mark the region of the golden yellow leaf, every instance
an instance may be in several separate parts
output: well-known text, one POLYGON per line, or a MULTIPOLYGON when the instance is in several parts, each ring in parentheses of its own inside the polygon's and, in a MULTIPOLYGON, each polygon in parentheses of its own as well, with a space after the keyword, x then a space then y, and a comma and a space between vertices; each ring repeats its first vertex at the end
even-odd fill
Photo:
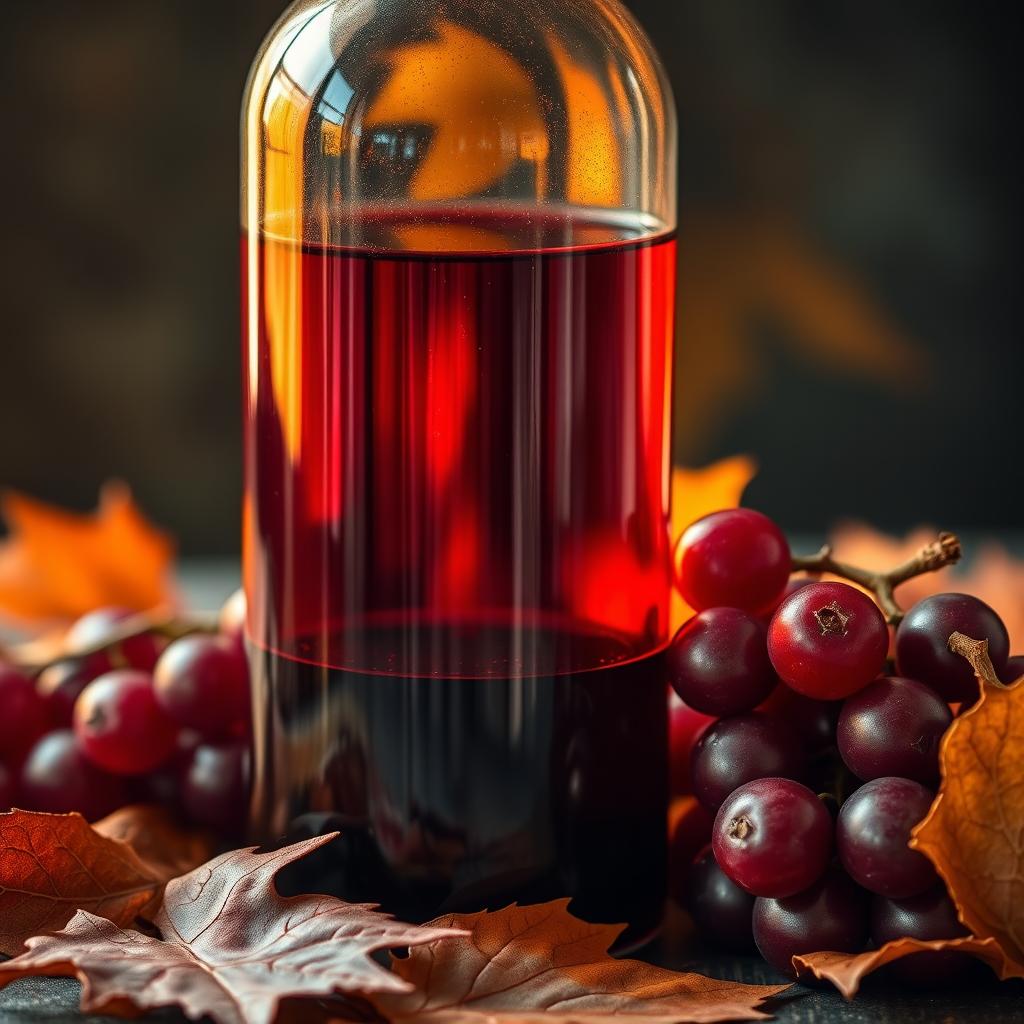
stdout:
POLYGON ((151 526, 138 510, 127 487, 116 482, 103 488, 98 509, 95 514, 80 514, 60 509, 19 494, 7 492, 0 503, 0 512, 11 533, 0 545, 0 616, 32 624, 73 619, 99 607, 112 606, 143 612, 174 600, 171 574, 174 546, 169 537, 151 526))

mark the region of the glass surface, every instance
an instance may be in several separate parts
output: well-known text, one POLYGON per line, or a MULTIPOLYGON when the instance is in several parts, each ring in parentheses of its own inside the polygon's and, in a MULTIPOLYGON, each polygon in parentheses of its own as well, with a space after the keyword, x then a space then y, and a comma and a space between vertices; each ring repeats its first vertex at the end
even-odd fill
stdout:
POLYGON ((592 920, 630 920, 635 935, 655 927, 663 894, 667 730, 662 652, 669 635, 668 493, 675 264, 675 129, 671 99, 649 44, 618 2, 517 3, 350 0, 296 5, 281 20, 254 66, 244 116, 243 240, 246 422, 245 570, 256 693, 254 833, 263 838, 343 826, 345 834, 319 863, 347 898, 372 899, 410 917, 569 894, 592 920))

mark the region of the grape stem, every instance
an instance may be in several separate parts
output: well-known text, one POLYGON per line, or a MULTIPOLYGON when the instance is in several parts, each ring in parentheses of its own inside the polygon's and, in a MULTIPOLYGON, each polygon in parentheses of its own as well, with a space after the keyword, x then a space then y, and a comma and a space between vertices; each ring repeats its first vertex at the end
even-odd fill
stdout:
POLYGON ((102 640, 94 644, 70 648, 63 641, 48 637, 4 648, 1 652, 4 661, 30 674, 37 674, 54 664, 72 659, 86 658, 112 650, 127 641, 150 633, 173 641, 189 635, 203 634, 212 635, 218 632, 217 616, 183 615, 171 608, 161 607, 149 612, 134 615, 120 622, 106 634, 102 640))
POLYGON ((995 670, 989 654, 989 640, 977 640, 956 631, 949 637, 948 646, 951 651, 962 656, 970 663, 978 678, 983 684, 987 684, 1003 689, 1007 688, 1007 684, 1000 680, 995 670))
POLYGON ((896 626, 902 621, 905 613, 895 597, 896 588, 914 578, 956 564, 962 558, 962 546, 956 534, 941 532, 936 541, 925 546, 911 559, 887 572, 872 571, 835 560, 832 545, 825 545, 816 555, 793 557, 793 571, 817 574, 827 573, 852 582, 873 593, 889 624, 896 626))

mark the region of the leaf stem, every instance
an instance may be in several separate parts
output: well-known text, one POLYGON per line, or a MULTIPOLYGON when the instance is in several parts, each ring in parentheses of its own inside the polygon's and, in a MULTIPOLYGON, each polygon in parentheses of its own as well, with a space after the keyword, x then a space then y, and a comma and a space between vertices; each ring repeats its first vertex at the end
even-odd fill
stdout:
POLYGON ((816 555, 793 558, 793 572, 828 573, 857 584, 873 593, 889 624, 898 625, 905 615, 895 596, 895 589, 912 579, 957 563, 962 558, 962 546, 956 534, 945 532, 939 534, 937 540, 923 547, 913 558, 886 572, 871 571, 836 560, 831 545, 826 545, 816 555))

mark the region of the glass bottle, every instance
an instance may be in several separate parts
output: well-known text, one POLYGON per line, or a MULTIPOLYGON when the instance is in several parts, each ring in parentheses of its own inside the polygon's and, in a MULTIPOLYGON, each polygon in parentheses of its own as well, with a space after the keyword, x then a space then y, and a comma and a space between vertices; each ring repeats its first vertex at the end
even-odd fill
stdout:
POLYGON ((594 921, 628 921, 634 940, 657 928, 664 894, 667 733, 664 652, 670 624, 669 490, 675 275, 675 114, 667 81, 648 40, 618 0, 304 0, 287 10, 255 60, 243 112, 243 240, 246 460, 244 568, 255 693, 253 837, 264 840, 338 829, 344 834, 317 857, 317 886, 414 918, 571 895, 575 912, 594 921))

